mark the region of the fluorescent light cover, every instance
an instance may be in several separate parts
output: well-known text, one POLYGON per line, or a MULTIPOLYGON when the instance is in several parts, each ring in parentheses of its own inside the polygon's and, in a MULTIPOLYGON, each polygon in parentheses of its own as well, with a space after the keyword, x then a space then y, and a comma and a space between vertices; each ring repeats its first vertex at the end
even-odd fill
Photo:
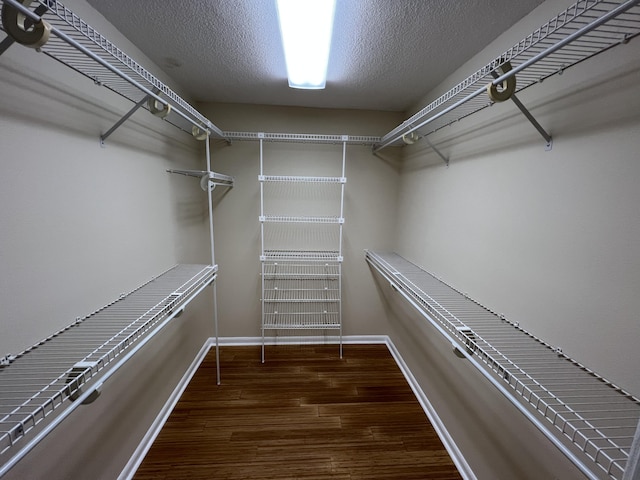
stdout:
POLYGON ((325 88, 333 24, 335 5, 335 0, 276 0, 281 34, 284 50, 290 87, 304 89, 321 89, 325 88))

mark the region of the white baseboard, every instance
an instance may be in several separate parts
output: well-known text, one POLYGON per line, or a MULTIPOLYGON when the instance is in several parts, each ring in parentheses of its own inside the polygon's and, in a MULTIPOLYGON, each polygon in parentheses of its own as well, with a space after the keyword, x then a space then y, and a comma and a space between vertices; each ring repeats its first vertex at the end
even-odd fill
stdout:
MULTIPOLYGON (((280 336, 276 337, 265 337, 265 345, 307 344, 339 344, 340 340, 338 336, 280 336)), ((262 337, 221 337, 219 340, 219 346, 249 346, 262 345, 262 337)), ((343 344, 387 344, 388 336, 360 335, 362 336, 343 336, 342 340, 343 344)))
POLYGON ((451 436, 424 392, 403 359, 390 338, 387 337, 387 346, 389 350, 413 391, 433 427, 434 428, 461 475, 466 480, 476 480, 476 476, 473 472, 451 436))
MULTIPOLYGON (((476 477, 425 394, 389 337, 384 335, 363 335, 361 336, 345 336, 341 339, 343 344, 385 344, 392 355, 415 395, 463 478, 467 480, 476 480, 476 477)), ((118 478, 118 480, 131 480, 134 475, 185 389, 210 349, 215 347, 216 343, 215 338, 209 338, 204 344, 165 404, 118 478)), ((262 345, 262 337, 222 337, 218 339, 218 346, 249 346, 262 345)), ((304 337, 303 344, 339 344, 339 337, 325 336, 304 337)), ((296 341, 297 337, 288 337, 266 338, 264 343, 268 345, 301 343, 296 341)))

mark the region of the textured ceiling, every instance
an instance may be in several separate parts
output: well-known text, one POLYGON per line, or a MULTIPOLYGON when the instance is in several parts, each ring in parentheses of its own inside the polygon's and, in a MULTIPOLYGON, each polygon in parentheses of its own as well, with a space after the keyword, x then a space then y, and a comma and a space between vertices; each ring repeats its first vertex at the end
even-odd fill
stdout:
POLYGON ((87 0, 154 62, 161 67, 196 101, 289 105, 316 107, 405 111, 463 63, 543 1, 535 0, 337 0, 333 38, 326 90, 296 90, 288 87, 283 53, 279 38, 275 0, 189 0, 160 2, 156 0, 87 0))

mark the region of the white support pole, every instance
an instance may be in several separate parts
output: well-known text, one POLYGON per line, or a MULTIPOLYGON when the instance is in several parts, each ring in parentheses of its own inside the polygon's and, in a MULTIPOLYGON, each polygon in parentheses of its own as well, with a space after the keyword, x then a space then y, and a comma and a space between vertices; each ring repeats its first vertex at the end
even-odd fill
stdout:
MULTIPOLYGON (((338 265, 338 270, 339 306, 339 322, 340 326, 339 335, 339 347, 340 359, 343 359, 343 350, 342 337, 343 333, 342 302, 342 264, 340 261, 338 265)), ((346 151, 348 136, 343 136, 342 161, 342 170, 341 177, 343 180, 341 184, 340 219, 344 220, 344 204, 345 184, 344 180, 346 177, 346 151)), ((341 222, 339 226, 339 258, 343 258, 343 253, 342 249, 343 245, 343 226, 344 222, 341 222)))
MULTIPOLYGON (((265 363, 265 303, 264 299, 265 285, 264 238, 264 222, 260 221, 260 228, 261 250, 261 333, 262 337, 261 354, 261 362, 265 363)), ((259 171, 260 179, 264 176, 263 151, 263 146, 264 134, 259 132, 259 171)), ((264 218, 264 181, 260 180, 260 218, 264 218)))
POLYGON ((640 480, 640 422, 639 422, 635 433, 633 442, 629 453, 629 457, 626 464, 622 480, 640 480))
MULTIPOLYGON (((218 323, 217 308, 217 282, 214 280, 213 287, 213 312, 215 344, 216 360, 216 380, 218 386, 221 382, 220 366, 219 345, 218 323)), ((213 222, 212 190, 207 183, 208 206, 211 258, 212 266, 216 265, 215 260, 214 227, 213 222)), ((206 144, 206 153, 207 171, 211 172, 210 136, 211 134, 207 133, 206 144)))

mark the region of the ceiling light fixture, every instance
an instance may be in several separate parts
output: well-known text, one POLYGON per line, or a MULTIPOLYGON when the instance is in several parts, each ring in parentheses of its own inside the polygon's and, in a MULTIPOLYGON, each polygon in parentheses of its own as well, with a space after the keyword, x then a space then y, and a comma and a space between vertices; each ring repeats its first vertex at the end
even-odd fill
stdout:
POLYGON ((287 68, 289 86, 293 88, 306 89, 325 89, 335 7, 335 0, 276 0, 281 35, 287 68))

